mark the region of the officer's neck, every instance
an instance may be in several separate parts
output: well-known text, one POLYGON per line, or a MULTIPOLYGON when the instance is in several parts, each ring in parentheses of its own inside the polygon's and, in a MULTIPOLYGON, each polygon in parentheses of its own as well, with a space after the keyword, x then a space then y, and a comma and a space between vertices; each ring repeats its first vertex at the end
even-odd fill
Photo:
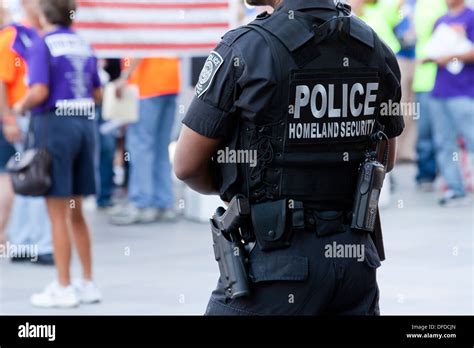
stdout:
POLYGON ((274 9, 276 9, 279 5, 283 3, 283 0, 268 0, 268 5, 272 7, 274 9))

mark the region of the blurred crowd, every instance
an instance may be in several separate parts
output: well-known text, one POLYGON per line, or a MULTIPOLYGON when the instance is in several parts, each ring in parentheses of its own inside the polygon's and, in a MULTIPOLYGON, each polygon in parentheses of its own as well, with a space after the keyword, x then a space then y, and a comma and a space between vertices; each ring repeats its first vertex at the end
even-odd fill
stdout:
MULTIPOLYGON (((1 117, 0 154, 0 243, 16 246, 34 245, 36 249, 35 264, 56 265, 58 277, 42 291, 32 296, 31 301, 36 307, 75 306, 82 302, 98 302, 102 297, 94 282, 89 228, 83 214, 83 198, 95 196, 98 209, 110 215, 110 223, 120 225, 176 220, 169 151, 176 110, 176 100, 180 90, 180 62, 178 58, 114 59, 98 60, 92 49, 72 28, 76 4, 75 0, 21 0, 23 19, 12 23, 6 4, 2 4, 0 40, 0 113, 1 117), (41 197, 26 197, 14 194, 14 186, 7 171, 8 162, 21 161, 26 148, 46 149, 51 157, 51 184, 46 194, 41 197), (129 85, 137 86, 139 102, 139 113, 137 121, 127 126, 119 126, 103 119, 101 109, 104 85, 112 85, 117 98, 121 98, 129 85), (84 273, 73 280, 70 273, 71 251, 75 245, 84 273)), ((12 251, 9 256, 12 262, 30 261, 32 254, 12 251)))
MULTIPOLYGON (((474 15, 472 2, 463 0, 351 0, 354 12, 367 22, 391 48, 397 54, 402 75, 402 110, 410 110, 404 113, 406 128, 399 140, 398 157, 399 162, 416 162, 418 170, 416 179, 419 189, 423 191, 432 191, 436 189, 435 181, 439 175, 443 183, 443 195, 439 203, 443 206, 457 206, 471 203, 467 193, 473 189, 472 178, 469 169, 473 168, 474 136, 474 15), (460 51, 444 51, 442 45, 451 46, 442 39, 450 37, 436 35, 447 28, 453 31, 454 38, 467 43, 467 49, 460 51)), ((460 49, 461 43, 455 49, 460 49)))
MULTIPOLYGON (((75 0, 22 0, 23 18, 14 23, 5 0, 0 0, 0 180, 0 244, 10 243, 16 245, 38 245, 37 264, 56 265, 59 279, 31 298, 36 306, 74 306, 81 302, 100 302, 100 292, 93 280, 90 232, 82 211, 83 197, 94 196, 98 210, 106 215, 113 226, 175 221, 177 217, 169 151, 181 83, 179 58, 97 59, 92 50, 74 31, 72 11, 76 10, 75 0), (51 188, 45 197, 26 197, 15 195, 6 167, 9 160, 24 153, 25 146, 45 147, 52 156, 51 188), (117 98, 121 98, 130 84, 137 86, 139 95, 139 113, 137 121, 125 126, 116 126, 101 116, 102 88, 106 85, 113 85, 117 98), (72 105, 85 101, 94 105, 93 114, 76 113, 73 117, 57 117, 58 105, 72 105), (76 245, 84 273, 78 280, 72 280, 69 269, 72 245, 76 245)), ((420 190, 434 191, 437 177, 443 178, 441 206, 453 206, 470 203, 468 192, 473 190, 470 171, 474 150, 474 13, 471 0, 350 0, 353 12, 369 24, 398 56, 402 74, 403 104, 413 107, 404 115, 406 130, 399 140, 398 161, 415 163, 418 169, 416 181, 420 190), (444 52, 435 56, 428 50, 437 29, 449 27, 460 39, 470 43, 470 48, 462 52, 444 52)), ((11 255, 12 262, 28 261, 29 255, 11 255)), ((242 6, 242 21, 256 14, 242 6)))

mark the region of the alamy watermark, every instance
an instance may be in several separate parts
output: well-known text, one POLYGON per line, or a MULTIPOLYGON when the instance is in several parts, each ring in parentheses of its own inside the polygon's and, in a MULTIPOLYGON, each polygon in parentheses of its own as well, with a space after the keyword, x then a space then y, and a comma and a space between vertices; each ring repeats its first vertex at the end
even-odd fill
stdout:
POLYGON ((12 244, 7 241, 5 245, 0 244, 0 258, 11 258, 16 257, 20 258, 29 259, 33 262, 36 262, 38 259, 38 245, 16 244, 12 244))
POLYGON ((257 167, 257 150, 240 150, 230 149, 226 147, 226 148, 217 151, 216 161, 221 164, 225 163, 226 164, 249 164, 250 167, 257 167))
POLYGON ((43 338, 49 340, 47 341, 54 342, 56 339, 56 325, 41 325, 31 324, 27 321, 26 323, 18 327, 18 338, 29 338, 38 339, 43 338))
POLYGON ((352 258, 357 259, 358 262, 363 262, 365 259, 365 246, 362 244, 339 244, 335 241, 331 244, 325 245, 325 252, 324 256, 327 258, 352 258))
POLYGON ((95 102, 91 99, 84 99, 60 100, 56 101, 55 110, 55 115, 59 117, 86 117, 91 120, 95 119, 96 115, 96 106, 95 102))
POLYGON ((380 116, 392 116, 397 117, 401 116, 402 117, 404 116, 413 118, 414 120, 418 120, 420 117, 420 103, 414 102, 394 102, 391 100, 386 103, 381 103, 380 108, 380 116))

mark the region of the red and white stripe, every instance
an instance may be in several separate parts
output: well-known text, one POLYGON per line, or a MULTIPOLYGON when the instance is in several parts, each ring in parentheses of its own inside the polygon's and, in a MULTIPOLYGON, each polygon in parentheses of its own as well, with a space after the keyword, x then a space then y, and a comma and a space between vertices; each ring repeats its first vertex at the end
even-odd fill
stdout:
POLYGON ((229 30, 233 22, 234 5, 232 0, 79 0, 75 27, 83 38, 90 42, 100 57, 145 57, 169 55, 207 55, 210 50, 215 47, 224 33, 229 30))

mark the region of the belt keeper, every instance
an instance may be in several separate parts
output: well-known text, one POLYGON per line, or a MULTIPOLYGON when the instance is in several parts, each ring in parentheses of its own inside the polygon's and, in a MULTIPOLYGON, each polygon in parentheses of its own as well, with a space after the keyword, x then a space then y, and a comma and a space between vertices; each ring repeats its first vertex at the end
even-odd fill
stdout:
POLYGON ((305 228, 304 207, 303 202, 299 201, 295 201, 292 209, 292 226, 294 230, 304 230, 305 228))

